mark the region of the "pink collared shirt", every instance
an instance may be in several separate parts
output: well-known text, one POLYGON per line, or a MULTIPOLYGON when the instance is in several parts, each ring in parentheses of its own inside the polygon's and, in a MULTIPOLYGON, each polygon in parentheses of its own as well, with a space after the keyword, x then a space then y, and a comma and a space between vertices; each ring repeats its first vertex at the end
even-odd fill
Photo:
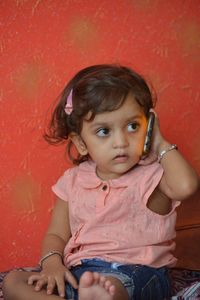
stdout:
POLYGON ((176 263, 176 259, 172 253, 175 247, 174 239, 175 237, 176 208, 180 203, 177 201, 172 201, 172 209, 168 215, 160 215, 147 208, 147 202, 149 197, 157 186, 162 177, 163 171, 161 166, 158 162, 154 162, 147 165, 139 165, 135 167, 130 171, 117 179, 110 180, 105 182, 98 178, 95 171, 96 167, 93 162, 87 161, 74 168, 68 169, 52 188, 55 194, 61 199, 68 202, 69 207, 70 223, 72 236, 66 246, 64 252, 64 262, 67 267, 78 264, 81 259, 99 258, 109 261, 117 262, 125 264, 140 264, 155 267, 168 266, 172 266, 176 263))

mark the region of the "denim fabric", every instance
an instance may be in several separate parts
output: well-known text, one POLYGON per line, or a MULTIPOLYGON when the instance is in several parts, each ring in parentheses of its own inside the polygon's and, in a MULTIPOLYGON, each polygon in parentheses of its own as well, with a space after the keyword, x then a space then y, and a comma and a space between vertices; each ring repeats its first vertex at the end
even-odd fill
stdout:
MULTIPOLYGON (((130 300, 163 300, 169 299, 171 295, 170 288, 170 281, 169 281, 167 268, 163 267, 158 269, 146 266, 140 265, 125 265, 117 263, 111 263, 98 259, 90 259, 92 260, 85 259, 87 260, 82 260, 82 264, 71 268, 70 270, 77 280, 79 282, 81 275, 86 271, 96 272, 100 273, 106 277, 114 277, 120 280, 126 289, 130 300)), ((78 291, 72 288, 70 284, 66 284, 66 299, 71 299, 78 300, 78 291)))

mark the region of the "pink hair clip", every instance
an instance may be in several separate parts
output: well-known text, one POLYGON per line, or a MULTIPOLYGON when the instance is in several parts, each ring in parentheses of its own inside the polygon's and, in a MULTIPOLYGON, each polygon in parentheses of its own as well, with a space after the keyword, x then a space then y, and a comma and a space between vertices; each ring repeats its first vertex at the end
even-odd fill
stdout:
POLYGON ((69 115, 70 115, 73 109, 72 100, 72 96, 73 90, 71 90, 69 95, 68 95, 65 107, 65 109, 64 109, 66 114, 69 115))

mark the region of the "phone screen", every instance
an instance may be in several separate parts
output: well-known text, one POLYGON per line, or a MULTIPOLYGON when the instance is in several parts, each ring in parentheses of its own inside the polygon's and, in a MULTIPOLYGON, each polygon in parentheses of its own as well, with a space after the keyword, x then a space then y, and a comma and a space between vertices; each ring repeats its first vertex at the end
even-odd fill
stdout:
POLYGON ((143 153, 144 156, 147 155, 150 149, 151 145, 151 140, 153 131, 155 116, 156 115, 152 112, 150 112, 147 126, 147 130, 144 144, 143 153))

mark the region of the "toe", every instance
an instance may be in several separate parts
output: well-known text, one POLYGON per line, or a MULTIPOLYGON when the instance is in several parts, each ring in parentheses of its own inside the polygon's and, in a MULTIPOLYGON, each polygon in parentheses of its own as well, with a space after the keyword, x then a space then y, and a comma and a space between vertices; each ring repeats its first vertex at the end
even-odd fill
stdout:
POLYGON ((87 271, 84 273, 83 274, 80 279, 80 283, 79 286, 83 288, 85 288, 89 287, 94 284, 94 277, 92 273, 88 271, 87 271))

